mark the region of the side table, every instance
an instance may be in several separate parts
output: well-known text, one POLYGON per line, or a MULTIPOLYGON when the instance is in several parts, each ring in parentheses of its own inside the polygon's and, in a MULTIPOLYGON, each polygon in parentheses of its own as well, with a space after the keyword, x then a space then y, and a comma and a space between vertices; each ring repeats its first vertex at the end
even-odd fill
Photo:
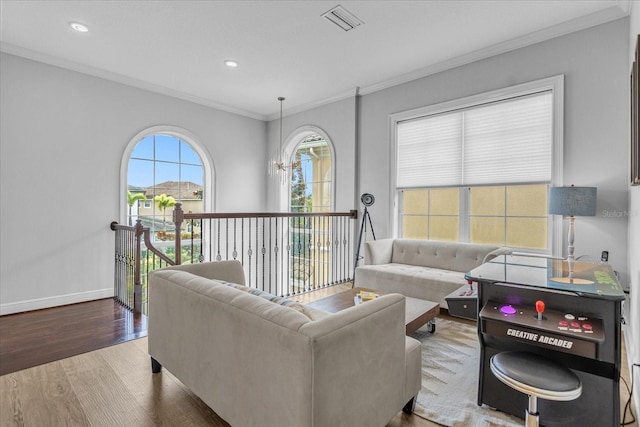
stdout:
POLYGON ((464 318, 472 320, 477 320, 478 315, 477 298, 477 286, 474 282, 474 284, 465 285, 445 297, 446 302, 447 300, 449 314, 453 316, 464 318))

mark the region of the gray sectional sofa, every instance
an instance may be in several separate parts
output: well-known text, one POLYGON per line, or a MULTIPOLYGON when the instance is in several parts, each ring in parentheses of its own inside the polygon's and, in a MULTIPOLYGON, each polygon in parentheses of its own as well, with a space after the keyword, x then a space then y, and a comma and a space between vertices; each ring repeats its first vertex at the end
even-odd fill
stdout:
POLYGON ((386 292, 396 292, 411 297, 437 302, 444 308, 449 308, 444 297, 467 283, 464 277, 465 273, 485 262, 501 254, 510 253, 511 249, 496 246, 465 243, 410 239, 384 239, 365 243, 364 264, 356 269, 354 282, 355 286, 386 292))
POLYGON ((294 427, 384 426, 402 409, 409 412, 421 386, 421 347, 418 341, 405 335, 405 297, 398 294, 390 295, 332 314, 312 309, 294 302, 245 289, 242 265, 236 261, 222 261, 172 267, 151 272, 149 278, 148 346, 154 375, 161 375, 162 367, 166 368, 232 426, 294 427))

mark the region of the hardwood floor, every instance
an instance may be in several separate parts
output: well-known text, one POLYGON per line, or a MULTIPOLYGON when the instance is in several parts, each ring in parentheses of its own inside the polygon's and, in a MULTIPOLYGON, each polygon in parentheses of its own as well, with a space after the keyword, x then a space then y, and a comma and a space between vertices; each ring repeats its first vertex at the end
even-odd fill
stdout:
POLYGON ((9 373, 106 347, 147 335, 147 316, 134 316, 132 312, 124 308, 111 298, 82 303, 4 316, 0 317, 0 376, 9 373))
MULTIPOLYGON (((227 423, 223 420, 169 372, 163 369, 163 375, 151 375, 146 338, 133 339, 146 336, 146 317, 135 317, 109 299, 20 314, 0 317, 0 368, 3 374, 0 378, 0 426, 172 426, 176 425, 228 427, 227 423)), ((438 425, 414 415, 408 416, 400 411, 386 427, 437 427, 438 425)), ((296 299, 306 302, 346 289, 350 283, 304 295, 296 299)), ((623 378, 630 379, 623 345, 623 378)), ((621 383, 621 401, 623 406, 629 395, 621 383)), ((445 310, 440 317, 465 321, 448 316, 445 310)))

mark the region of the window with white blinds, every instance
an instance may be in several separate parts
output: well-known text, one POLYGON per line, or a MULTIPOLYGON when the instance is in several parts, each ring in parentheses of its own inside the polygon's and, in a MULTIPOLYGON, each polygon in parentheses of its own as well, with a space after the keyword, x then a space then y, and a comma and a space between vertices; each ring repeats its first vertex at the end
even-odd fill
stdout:
POLYGON ((550 182, 552 177, 553 132, 553 94, 550 90, 468 107, 397 122, 396 184, 397 188, 488 185, 508 183, 550 182))
POLYGON ((562 137, 564 76, 554 76, 539 80, 394 114, 390 117, 394 131, 395 142, 391 168, 395 171, 394 194, 394 224, 397 236, 412 238, 501 245, 537 253, 560 254, 562 249, 562 222, 547 214, 548 188, 561 182, 563 147, 562 137))

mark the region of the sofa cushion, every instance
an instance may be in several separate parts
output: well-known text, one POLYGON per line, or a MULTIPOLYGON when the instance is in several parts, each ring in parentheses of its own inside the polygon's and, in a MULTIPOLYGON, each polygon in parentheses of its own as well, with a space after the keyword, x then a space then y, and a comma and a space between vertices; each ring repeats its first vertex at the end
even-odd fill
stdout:
POLYGON ((404 264, 442 269, 466 273, 480 265, 483 261, 486 255, 497 248, 497 246, 472 244, 468 243, 435 241, 411 239, 395 239, 393 243, 392 256, 390 262, 398 264, 404 264))
POLYGON ((207 262, 201 263, 185 264, 167 267, 163 270, 171 270, 184 271, 205 278, 223 281, 227 281, 243 285, 245 284, 245 280, 244 271, 241 263, 236 260, 229 260, 225 261, 207 262))
MULTIPOLYGON (((275 304, 266 300, 232 288, 223 284, 222 281, 197 276, 185 271, 165 269, 160 269, 149 272, 149 280, 154 277, 156 283, 161 283, 171 288, 174 294, 179 293, 181 298, 185 299, 194 304, 202 302, 203 298, 214 301, 232 309, 237 315, 240 323, 243 316, 257 316, 272 324, 295 332, 304 324, 310 322, 309 318, 297 311, 275 304)), ((174 309, 172 305, 176 302, 169 299, 160 304, 160 307, 156 303, 156 310, 163 311, 170 311, 174 309)), ((151 314, 152 293, 150 290, 149 299, 149 309, 151 314)))
POLYGON ((315 320, 313 314, 303 305, 295 301, 279 296, 274 295, 265 291, 234 283, 221 281, 224 284, 228 286, 250 294, 258 296, 276 304, 296 310, 311 320, 315 320))

